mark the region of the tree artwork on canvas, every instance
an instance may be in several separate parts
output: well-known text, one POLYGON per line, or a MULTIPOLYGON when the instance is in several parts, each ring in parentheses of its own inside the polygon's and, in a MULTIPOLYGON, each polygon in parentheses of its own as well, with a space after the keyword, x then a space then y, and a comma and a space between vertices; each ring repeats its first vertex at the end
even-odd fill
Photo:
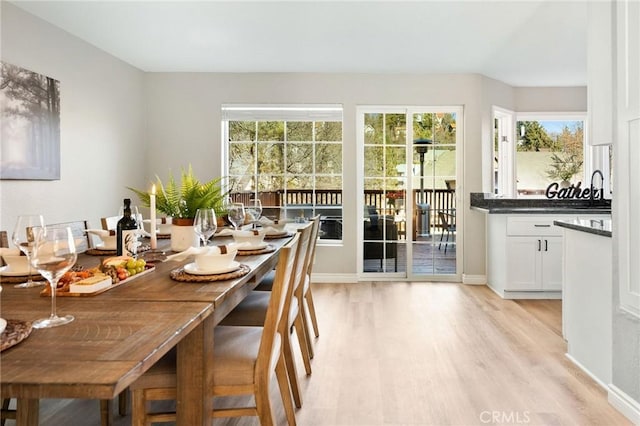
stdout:
POLYGON ((0 179, 29 180, 60 180, 60 84, 58 80, 5 62, 0 62, 0 112, 2 124, 1 128, 0 179))

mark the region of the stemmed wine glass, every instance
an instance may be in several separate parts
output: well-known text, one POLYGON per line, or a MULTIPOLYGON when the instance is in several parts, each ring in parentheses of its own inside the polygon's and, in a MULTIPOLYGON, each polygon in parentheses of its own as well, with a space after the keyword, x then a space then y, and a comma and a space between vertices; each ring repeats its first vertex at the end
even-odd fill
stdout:
POLYGON ((229 203, 227 206, 228 219, 233 225, 235 230, 238 230, 240 225, 244 223, 245 218, 245 214, 244 205, 241 203, 229 203))
POLYGON ((66 324, 74 320, 73 315, 68 315, 60 317, 56 315, 56 290, 59 279, 73 266, 77 259, 77 254, 73 235, 70 227, 44 227, 37 230, 35 239, 35 243, 31 259, 31 264, 48 280, 51 290, 51 313, 49 317, 36 320, 32 325, 35 328, 45 328, 58 326, 66 324))
POLYGON ((203 246, 207 246, 207 241, 215 232, 217 228, 217 221, 216 217, 215 210, 211 208, 205 208, 203 209, 198 209, 195 216, 194 223, 194 228, 196 233, 200 238, 203 244, 203 246))
POLYGON ((249 217, 249 219, 253 224, 253 229, 257 228, 257 224, 262 213, 262 207, 261 200, 257 198, 252 198, 247 206, 245 207, 246 213, 249 217))
POLYGON ((12 240, 15 246, 23 252, 27 258, 28 266, 28 274, 27 281, 23 283, 14 286, 18 288, 29 288, 44 285, 44 283, 35 281, 32 280, 32 274, 31 255, 33 251, 33 247, 35 242, 35 230, 44 227, 43 215, 22 215, 18 217, 12 236, 12 240))

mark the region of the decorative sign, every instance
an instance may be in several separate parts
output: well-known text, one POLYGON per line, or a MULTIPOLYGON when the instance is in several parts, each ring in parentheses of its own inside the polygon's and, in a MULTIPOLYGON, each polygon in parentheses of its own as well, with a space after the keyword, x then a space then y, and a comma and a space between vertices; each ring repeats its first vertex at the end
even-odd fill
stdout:
POLYGON ((548 199, 592 199, 603 199, 603 189, 596 189, 592 187, 586 188, 581 188, 582 182, 578 182, 576 185, 572 184, 570 186, 561 188, 557 182, 554 182, 547 187, 545 194, 548 199))

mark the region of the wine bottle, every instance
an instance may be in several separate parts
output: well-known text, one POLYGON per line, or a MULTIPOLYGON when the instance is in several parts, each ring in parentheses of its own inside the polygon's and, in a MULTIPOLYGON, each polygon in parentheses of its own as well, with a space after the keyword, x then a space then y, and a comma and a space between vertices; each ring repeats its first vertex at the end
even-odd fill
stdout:
POLYGON ((128 199, 124 199, 124 216, 118 221, 116 230, 117 234, 117 255, 135 256, 137 249, 138 228, 136 220, 132 215, 131 210, 131 200, 127 198, 128 199))

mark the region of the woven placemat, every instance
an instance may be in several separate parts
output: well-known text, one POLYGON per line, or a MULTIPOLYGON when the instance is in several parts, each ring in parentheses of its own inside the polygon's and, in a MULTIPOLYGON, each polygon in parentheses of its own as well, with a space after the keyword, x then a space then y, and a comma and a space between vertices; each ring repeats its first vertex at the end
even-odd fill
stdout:
POLYGON ((264 240, 265 239, 278 239, 292 237, 294 234, 290 232, 282 232, 284 233, 276 234, 271 234, 273 235, 265 234, 264 240))
POLYGON ((7 319, 7 324, 5 329, 0 336, 0 351, 7 349, 19 343, 27 337, 28 337, 32 330, 31 322, 28 322, 19 320, 7 319))
POLYGON ((274 252, 276 250, 275 246, 271 245, 272 244, 267 244, 267 246, 261 249, 251 250, 246 250, 238 249, 237 254, 237 255, 242 256, 252 255, 256 255, 274 252))
MULTIPOLYGON (((26 275, 14 276, 0 276, 0 283, 15 284, 19 284, 25 282, 29 277, 27 273, 26 275)), ((30 278, 34 281, 45 281, 45 278, 38 273, 30 274, 30 278)))
POLYGON ((227 280, 241 277, 249 273, 251 269, 248 265, 240 264, 239 269, 228 273, 208 275, 196 275, 188 274, 182 267, 171 271, 170 276, 173 280, 184 282, 210 282, 227 280))
MULTIPOLYGON (((117 254, 117 250, 105 250, 93 249, 89 249, 85 251, 86 254, 94 256, 114 256, 117 254)), ((151 249, 150 244, 144 244, 140 246, 139 245, 137 252, 138 253, 142 253, 151 249)))

